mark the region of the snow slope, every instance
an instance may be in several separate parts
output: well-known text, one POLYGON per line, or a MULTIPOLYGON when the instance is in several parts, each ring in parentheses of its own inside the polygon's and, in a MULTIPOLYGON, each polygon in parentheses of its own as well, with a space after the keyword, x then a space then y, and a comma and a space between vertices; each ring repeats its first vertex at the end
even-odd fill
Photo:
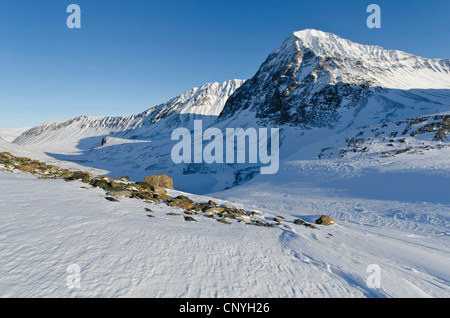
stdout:
MULTIPOLYGON (((256 183, 225 192, 222 196, 240 201, 234 205, 258 208, 268 220, 281 214, 286 220, 282 226, 274 228, 259 228, 237 223, 226 225, 207 218, 198 218, 196 222, 185 222, 182 217, 166 215, 180 210, 161 204, 147 204, 135 199, 123 199, 117 203, 106 201, 102 189, 85 189, 80 181, 68 183, 60 180, 40 180, 28 175, 0 172, 0 220, 0 297, 446 297, 450 295, 448 207, 438 204, 407 203, 329 196, 333 191, 288 183, 284 185, 256 183), (294 217, 312 220, 324 212, 336 218, 338 225, 330 227, 320 226, 316 230, 292 224, 294 217), (368 278, 367 267, 376 263, 381 269, 381 289, 370 289, 366 283, 368 278), (80 289, 69 289, 67 283, 73 273, 66 270, 75 264, 80 268, 80 289), (153 210, 153 218, 147 217, 146 207, 153 210)), ((190 196, 196 200, 207 200, 211 197, 190 196)), ((215 199, 219 203, 227 202, 215 199)))
MULTIPOLYGON (((0 282, 1 297, 365 297, 446 297, 450 294, 448 266, 450 252, 448 246, 448 232, 439 237, 428 231, 431 227, 425 222, 417 228, 410 228, 412 221, 399 219, 389 224, 389 213, 406 208, 425 217, 431 215, 420 205, 389 204, 390 210, 383 211, 386 202, 351 200, 324 200, 324 193, 297 197, 298 193, 286 192, 289 197, 273 197, 273 190, 252 186, 252 197, 240 198, 269 212, 284 215, 289 220, 294 215, 312 218, 320 214, 324 209, 354 216, 344 221, 341 216, 338 226, 313 230, 289 224, 289 228, 255 228, 236 223, 226 225, 204 218, 195 223, 185 222, 182 218, 165 215, 172 208, 155 204, 149 205, 137 200, 123 200, 119 203, 107 202, 101 190, 79 188, 83 183, 41 180, 26 175, 0 173, 1 211, 0 235, 1 239, 0 282), (374 263, 382 268, 382 286, 379 290, 367 288, 367 266, 374 263), (65 285, 70 274, 66 270, 73 263, 80 267, 81 289, 70 289, 65 285), (155 218, 147 217, 143 207, 150 207, 154 212, 155 218), (289 200, 295 200, 296 211, 292 211, 293 204, 278 204, 289 200), (265 196, 272 198, 270 207, 265 196)), ((431 209, 441 207, 429 205, 431 209)))

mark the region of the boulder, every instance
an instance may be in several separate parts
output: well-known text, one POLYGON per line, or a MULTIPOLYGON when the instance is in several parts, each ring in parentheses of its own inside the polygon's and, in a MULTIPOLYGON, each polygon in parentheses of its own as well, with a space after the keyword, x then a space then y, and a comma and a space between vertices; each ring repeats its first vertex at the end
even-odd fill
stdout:
POLYGON ((89 183, 91 179, 92 175, 90 173, 81 171, 75 171, 77 172, 73 172, 71 177, 69 178, 72 180, 80 180, 85 183, 89 183))
POLYGON ((168 189, 174 189, 173 186, 173 179, 169 177, 166 175, 151 175, 153 176, 149 176, 144 179, 144 182, 151 185, 168 189))
POLYGON ((316 220, 315 221, 316 224, 323 225, 327 225, 325 226, 337 224, 331 217, 324 215, 321 216, 321 217, 316 220))

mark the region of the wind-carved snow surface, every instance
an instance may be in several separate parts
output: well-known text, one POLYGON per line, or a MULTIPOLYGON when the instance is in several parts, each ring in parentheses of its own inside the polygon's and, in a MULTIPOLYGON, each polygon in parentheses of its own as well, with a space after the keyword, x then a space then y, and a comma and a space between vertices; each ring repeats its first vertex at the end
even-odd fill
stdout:
POLYGON ((233 190, 223 196, 236 198, 240 203, 223 201, 212 198, 188 195, 197 201, 210 199, 239 206, 259 207, 267 220, 279 215, 286 217, 285 226, 273 228, 258 228, 235 222, 225 225, 207 218, 197 218, 197 223, 185 222, 183 218, 166 214, 180 211, 162 204, 147 204, 137 199, 123 199, 117 203, 105 201, 103 190, 82 188, 82 182, 67 182, 60 180, 39 180, 32 176, 0 172, 1 209, 0 236, 0 296, 5 297, 447 297, 450 291, 448 265, 450 253, 448 243, 448 215, 441 204, 409 204, 394 202, 330 197, 330 191, 311 188, 261 184, 242 188, 243 192, 233 190), (330 227, 320 226, 315 230, 293 224, 293 219, 299 217, 310 221, 325 211, 333 215, 340 224, 330 227), (376 263, 381 269, 381 287, 373 290, 367 284, 367 267, 376 263), (79 266, 79 288, 69 288, 73 273, 67 269, 74 265, 79 266), (146 207, 152 208, 154 217, 147 217, 146 207))
POLYGON ((329 33, 313 30, 303 30, 292 34, 271 54, 252 78, 203 85, 138 115, 123 117, 79 117, 63 122, 45 124, 28 130, 11 143, 0 140, 0 150, 69 168, 118 177, 129 175, 133 181, 142 181, 146 175, 164 173, 175 179, 173 195, 184 194, 197 201, 214 201, 260 212, 267 221, 281 215, 285 220, 276 228, 257 228, 234 222, 229 226, 204 217, 193 223, 166 214, 183 211, 161 204, 146 205, 140 200, 122 199, 120 203, 107 202, 101 189, 81 189, 82 183, 51 180, 38 180, 31 176, 0 172, 0 296, 214 297, 450 297, 450 205, 448 187, 450 172, 450 144, 443 126, 430 126, 419 134, 414 133, 434 121, 444 122, 450 111, 450 68, 448 59, 427 59, 402 52, 354 43, 329 33), (170 140, 172 130, 179 127, 192 128, 194 119, 203 119, 204 127, 233 128, 280 127, 280 169, 276 175, 258 175, 259 167, 254 165, 206 164, 173 164, 170 154, 174 142, 170 140), (293 224, 297 217, 312 223, 323 214, 330 215, 338 224, 328 227, 318 225, 316 230, 293 224), (81 289, 69 290, 66 285, 67 267, 75 263, 81 268, 81 289), (373 264, 381 268, 381 287, 373 289, 367 284, 368 266, 373 264), (155 218, 146 217, 145 206, 153 209, 155 218))

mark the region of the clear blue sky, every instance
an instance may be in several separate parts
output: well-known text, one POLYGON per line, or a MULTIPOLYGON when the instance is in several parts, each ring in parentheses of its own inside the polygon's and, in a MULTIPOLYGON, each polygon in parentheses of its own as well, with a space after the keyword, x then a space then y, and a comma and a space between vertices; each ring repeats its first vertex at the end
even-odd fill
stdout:
POLYGON ((429 58, 450 58, 450 30, 449 23, 450 1, 446 0, 338 0, 288 0, 178 0, 174 1, 128 0, 0 0, 0 128, 32 126, 48 121, 59 121, 83 114, 96 116, 111 115, 118 116, 135 114, 178 95, 191 88, 210 82, 222 82, 233 78, 246 79, 252 77, 270 52, 277 48, 291 32, 311 28, 331 32, 361 44, 376 44, 388 49, 397 49, 429 58), (368 29, 366 7, 372 3, 380 5, 382 12, 382 29, 368 29), (68 29, 66 8, 73 2, 81 7, 82 29, 68 29))

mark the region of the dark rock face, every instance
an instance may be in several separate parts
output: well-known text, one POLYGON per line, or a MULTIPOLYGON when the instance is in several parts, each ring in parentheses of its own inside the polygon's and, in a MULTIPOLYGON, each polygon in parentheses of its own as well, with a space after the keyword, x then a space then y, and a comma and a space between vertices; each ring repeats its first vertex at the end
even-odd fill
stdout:
MULTIPOLYGON (((398 116, 397 110, 411 108, 411 104, 419 102, 433 102, 413 92, 406 91, 407 87, 394 90, 386 88, 391 78, 386 83, 387 73, 395 77, 398 71, 408 72, 413 76, 419 70, 430 70, 449 73, 448 60, 432 61, 397 51, 385 50, 379 47, 361 45, 325 32, 307 30, 300 32, 296 32, 287 38, 281 46, 271 53, 254 76, 243 84, 233 95, 229 97, 218 120, 231 119, 244 111, 254 115, 258 124, 262 126, 274 125, 299 127, 303 129, 320 128, 334 128, 349 116, 343 113, 349 112, 355 116, 373 100, 378 104, 380 113, 374 116, 378 122, 398 116), (415 67, 409 67, 413 63, 415 67)), ((421 113, 419 109, 414 111, 421 113)))
POLYGON ((352 107, 364 101, 372 93, 362 80, 354 83, 334 83, 332 71, 337 66, 334 60, 320 57, 310 49, 297 49, 296 51, 280 52, 276 49, 267 59, 253 78, 242 85, 228 100, 220 117, 225 118, 232 116, 237 112, 248 109, 254 112, 259 124, 264 125, 270 124, 299 126, 306 129, 314 127, 326 127, 330 128, 340 121, 338 110, 342 105, 343 101, 347 101, 346 107, 352 107))

